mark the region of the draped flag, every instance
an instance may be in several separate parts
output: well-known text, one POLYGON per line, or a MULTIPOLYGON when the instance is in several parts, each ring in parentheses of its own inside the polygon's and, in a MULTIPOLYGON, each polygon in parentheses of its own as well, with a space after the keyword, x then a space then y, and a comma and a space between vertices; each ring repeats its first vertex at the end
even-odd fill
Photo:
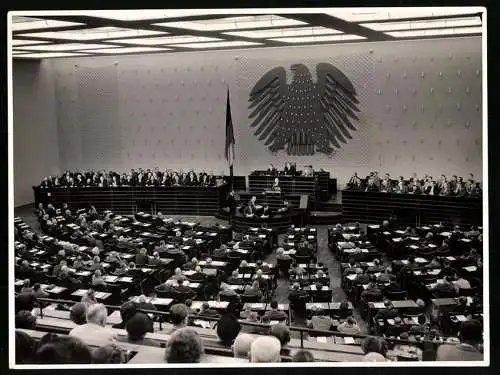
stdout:
POLYGON ((229 91, 229 87, 227 90, 226 120, 226 132, 225 153, 226 159, 232 169, 234 159, 234 147, 235 143, 233 126, 231 113, 230 102, 229 91))
POLYGON ((229 164, 230 174, 229 185, 229 189, 232 190, 233 188, 233 173, 234 151, 234 147, 235 143, 233 126, 230 106, 229 87, 227 90, 226 121, 226 132, 225 153, 226 159, 229 164))

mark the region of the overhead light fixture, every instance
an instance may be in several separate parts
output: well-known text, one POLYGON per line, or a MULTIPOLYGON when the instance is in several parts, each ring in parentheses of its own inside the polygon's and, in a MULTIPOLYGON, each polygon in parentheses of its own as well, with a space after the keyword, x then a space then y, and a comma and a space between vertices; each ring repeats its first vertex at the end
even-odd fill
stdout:
POLYGON ((14 39, 12 41, 12 45, 15 46, 32 45, 48 43, 48 41, 27 40, 14 39))
POLYGON ((333 35, 321 36, 301 37, 279 38, 274 38, 270 40, 288 43, 302 43, 315 42, 334 41, 338 41, 359 40, 366 39, 365 37, 357 35, 345 34, 340 35, 333 35))
POLYGON ((282 17, 275 15, 258 15, 256 16, 250 16, 232 17, 209 20, 190 21, 182 22, 177 22, 157 23, 156 26, 162 26, 203 31, 235 30, 259 28, 270 27, 280 27, 300 25, 304 25, 308 23, 288 18, 282 17))
POLYGON ((179 9, 168 9, 164 10, 158 9, 143 9, 141 10, 96 10, 82 12, 81 15, 88 16, 125 21, 146 20, 180 17, 204 15, 213 14, 217 12, 217 10, 201 10, 189 9, 185 10, 179 9))
POLYGON ((132 53, 145 52, 149 52, 168 51, 172 49, 168 48, 146 47, 124 47, 122 48, 110 48, 104 49, 86 50, 85 52, 99 53, 108 54, 119 54, 132 53))
POLYGON ((80 25, 84 25, 84 24, 76 22, 62 21, 58 20, 23 17, 21 19, 13 17, 13 21, 11 27, 12 31, 20 31, 37 29, 52 28, 80 25))
POLYGON ((378 31, 392 31, 399 30, 422 29, 456 27, 481 26, 481 21, 480 17, 468 17, 466 18, 460 18, 421 20, 397 22, 366 23, 361 23, 362 26, 378 31))
POLYGON ((70 30, 55 32, 45 32, 25 34, 21 34, 22 36, 55 39, 62 39, 83 41, 84 40, 98 40, 116 38, 137 37, 165 34, 169 34, 165 32, 148 30, 111 27, 98 27, 100 28, 95 28, 76 30, 70 30))
POLYGON ((482 27, 466 27, 464 28, 437 29, 423 30, 413 30, 399 31, 387 32, 385 33, 394 37, 421 37, 428 36, 449 35, 472 34, 482 34, 482 27))
POLYGON ((27 58, 40 59, 47 58, 66 57, 84 56, 88 56, 88 54, 86 53, 67 53, 61 52, 59 53, 56 52, 52 53, 29 53, 16 56, 16 57, 23 58, 27 58))
POLYGON ((25 50, 48 51, 70 51, 79 50, 92 49, 109 48, 116 47, 115 45, 97 44, 90 44, 72 43, 67 44, 55 44, 36 46, 24 46, 16 47, 20 50, 25 50))
POLYGON ((107 42, 116 43, 124 43, 142 45, 163 45, 167 44, 188 43, 219 41, 223 40, 223 39, 211 37, 203 37, 187 35, 184 36, 157 37, 143 38, 121 39, 106 40, 107 42))
POLYGON ((301 27, 297 28, 285 28, 266 30, 239 31, 235 32, 227 32, 223 34, 229 35, 250 38, 276 38, 280 37, 303 36, 325 35, 332 34, 339 34, 343 32, 336 30, 323 27, 301 27))
POLYGON ((243 46, 256 45, 260 45, 263 43, 244 41, 226 41, 222 42, 202 43, 179 44, 174 45, 177 47, 181 47, 197 49, 212 48, 232 47, 243 46))
POLYGON ((341 8, 326 12, 326 14, 351 22, 364 22, 385 20, 398 19, 409 19, 431 17, 448 16, 470 14, 481 12, 481 8, 477 7, 397 7, 395 8, 341 8))

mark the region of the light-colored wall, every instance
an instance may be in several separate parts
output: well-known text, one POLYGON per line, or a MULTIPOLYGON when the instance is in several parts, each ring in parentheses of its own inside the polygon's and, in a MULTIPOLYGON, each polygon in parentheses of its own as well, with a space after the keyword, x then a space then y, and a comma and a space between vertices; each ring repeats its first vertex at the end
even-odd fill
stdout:
POLYGON ((59 162, 58 137, 53 80, 51 64, 46 61, 16 61, 13 65, 13 142, 14 154, 13 158, 14 170, 14 203, 16 207, 22 205, 30 203, 34 201, 32 186, 38 184, 44 176, 59 173, 59 162))
POLYGON ((99 168, 123 170, 137 167, 188 168, 228 173, 224 155, 226 90, 229 86, 236 142, 235 174, 243 175, 272 163, 280 167, 288 160, 296 162, 298 167, 308 164, 328 170, 342 183, 356 170, 363 174, 374 169, 396 175, 453 173, 465 175, 471 172, 481 179, 482 118, 481 75, 481 38, 458 38, 453 39, 351 44, 157 55, 107 56, 51 60, 55 89, 60 169, 99 168), (352 139, 332 156, 318 154, 308 157, 289 157, 284 151, 273 155, 249 128, 248 94, 259 78, 269 70, 277 66, 288 68, 293 63, 306 63, 315 78, 315 65, 320 62, 328 62, 339 68, 352 82, 357 91, 361 113, 352 139))

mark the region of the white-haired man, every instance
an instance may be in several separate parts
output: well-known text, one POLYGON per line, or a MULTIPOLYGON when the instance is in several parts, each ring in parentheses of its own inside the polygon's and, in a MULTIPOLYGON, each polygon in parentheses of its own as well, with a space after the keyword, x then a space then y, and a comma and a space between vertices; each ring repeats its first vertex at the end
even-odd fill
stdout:
POLYGON ((281 358, 280 354, 281 348, 281 344, 279 340, 275 337, 269 336, 261 336, 254 340, 251 346, 249 354, 249 361, 253 363, 266 363, 281 362, 281 358))
POLYGON ((98 338, 104 341, 111 340, 113 336, 113 332, 110 328, 106 327, 107 313, 106 307, 102 304, 99 303, 88 306, 86 315, 87 323, 73 328, 69 333, 70 336, 74 336, 85 342, 88 340, 98 338))
POLYGON ((233 352, 235 358, 243 358, 248 359, 251 348, 252 343, 256 340, 258 336, 253 335, 245 333, 240 333, 236 338, 232 346, 233 352))

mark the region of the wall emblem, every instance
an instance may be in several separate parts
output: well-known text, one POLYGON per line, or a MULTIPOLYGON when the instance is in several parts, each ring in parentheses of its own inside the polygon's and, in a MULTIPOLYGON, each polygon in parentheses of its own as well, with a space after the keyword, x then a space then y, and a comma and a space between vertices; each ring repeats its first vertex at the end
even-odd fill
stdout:
POLYGON ((340 70, 328 63, 320 63, 316 65, 317 83, 313 82, 311 72, 304 64, 294 64, 290 67, 293 75, 291 83, 287 85, 285 68, 277 67, 269 71, 259 80, 250 93, 249 104, 251 128, 255 128, 255 135, 268 146, 271 152, 286 150, 287 154, 300 156, 305 155, 312 155, 317 152, 331 155, 352 137, 351 132, 357 131, 354 123, 359 120, 355 113, 359 112, 357 94, 351 82, 340 70))

